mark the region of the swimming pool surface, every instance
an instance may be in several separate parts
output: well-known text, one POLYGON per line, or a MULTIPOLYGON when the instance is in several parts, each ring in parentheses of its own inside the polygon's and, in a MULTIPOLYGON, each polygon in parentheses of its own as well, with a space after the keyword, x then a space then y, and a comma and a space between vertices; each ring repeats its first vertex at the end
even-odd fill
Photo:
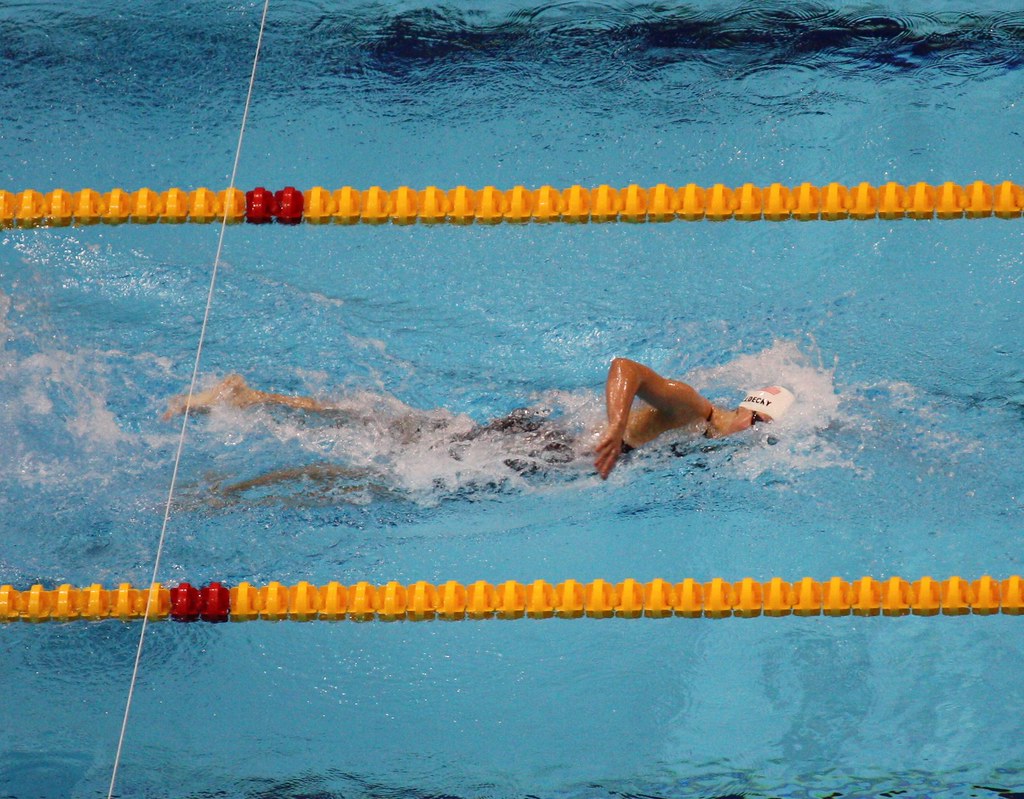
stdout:
MULTIPOLYGON (((319 395, 372 422, 343 425, 265 409, 219 409, 190 423, 160 574, 164 582, 577 580, 935 576, 1019 575, 1024 507, 1024 302, 1021 221, 993 220, 486 226, 230 227, 203 356, 203 386, 235 371, 259 389, 319 395), (778 380, 801 398, 779 425, 706 448, 684 440, 637 452, 603 484, 584 459, 528 473, 508 467, 514 443, 479 439, 453 455, 446 434, 524 407, 548 408, 587 445, 602 420, 604 375, 612 356, 631 356, 733 405, 744 389, 778 380), (271 472, 321 464, 352 470, 335 479, 247 483, 271 472), (410 440, 396 431, 412 411, 442 432, 410 440)), ((1024 790, 1020 674, 1024 635, 1017 617, 485 621, 379 624, 153 624, 149 629, 116 793, 126 797, 721 797, 1018 796, 1024 790)), ((273 1, 239 171, 239 187, 601 185, 1020 181, 1024 16, 984 3, 942 3, 929 15, 894 4, 728 4, 326 3, 273 1)), ((218 231, 213 225, 0 230, 0 584, 148 583, 179 429, 158 419, 169 397, 187 389, 218 231)), ((0 189, 223 188, 228 181, 262 4, 11 4, 0 10, 0 189)), ((0 797, 105 797, 140 625, 114 622, 0 626, 0 797)))

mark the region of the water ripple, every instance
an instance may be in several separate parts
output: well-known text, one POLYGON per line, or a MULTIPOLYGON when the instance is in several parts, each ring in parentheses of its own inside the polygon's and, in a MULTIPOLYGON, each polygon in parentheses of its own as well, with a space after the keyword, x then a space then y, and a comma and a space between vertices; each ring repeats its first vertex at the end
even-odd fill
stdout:
MULTIPOLYGON (((296 80, 296 66, 309 65, 307 75, 358 74, 367 68, 400 77, 425 66, 442 63, 470 63, 478 59, 596 65, 610 58, 655 70, 684 60, 742 69, 758 64, 799 62, 826 53, 837 63, 895 70, 936 69, 972 74, 985 69, 1018 69, 1024 61, 1024 13, 989 15, 953 13, 857 16, 814 3, 739 8, 723 13, 640 4, 593 4, 571 7, 555 3, 501 13, 428 7, 397 11, 373 3, 343 11, 313 2, 293 3, 269 21, 266 57, 269 62, 283 53, 296 60, 287 79, 296 80)), ((160 80, 148 80, 159 72, 188 75, 194 80, 231 62, 243 68, 236 54, 250 50, 252 18, 188 4, 181 10, 134 16, 107 13, 108 9, 60 11, 61 25, 53 25, 54 8, 0 20, 0 62, 5 66, 3 82, 17 79, 17 66, 37 70, 77 65, 110 89, 159 92, 160 80), (175 61, 188 69, 167 68, 166 41, 172 33, 177 49, 175 61)))

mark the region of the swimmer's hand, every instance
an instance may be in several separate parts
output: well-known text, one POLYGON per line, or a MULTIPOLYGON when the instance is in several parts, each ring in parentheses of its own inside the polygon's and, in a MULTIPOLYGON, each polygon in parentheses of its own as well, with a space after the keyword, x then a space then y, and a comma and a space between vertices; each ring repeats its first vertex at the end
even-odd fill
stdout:
POLYGON ((602 479, 607 479, 622 453, 623 432, 614 428, 609 428, 595 447, 595 458, 594 465, 602 479))

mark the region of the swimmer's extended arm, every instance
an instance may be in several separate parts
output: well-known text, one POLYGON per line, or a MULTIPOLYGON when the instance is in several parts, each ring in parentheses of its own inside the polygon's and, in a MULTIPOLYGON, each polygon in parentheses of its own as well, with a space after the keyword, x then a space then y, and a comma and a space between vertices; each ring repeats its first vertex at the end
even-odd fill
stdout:
POLYGON ((163 417, 164 421, 183 413, 187 403, 190 413, 206 413, 216 404, 225 404, 240 408, 250 407, 256 405, 275 405, 312 412, 329 413, 334 410, 311 397, 285 395, 261 391, 248 386, 240 375, 232 374, 213 387, 192 396, 190 402, 185 394, 172 398, 163 417))
POLYGON ((711 411, 711 403, 688 384, 666 379, 645 365, 623 358, 614 358, 610 366, 606 384, 606 405, 609 426, 596 448, 595 466, 602 478, 607 478, 620 457, 623 438, 629 428, 632 445, 638 446, 654 439, 667 430, 707 418, 711 411), (631 426, 630 413, 633 401, 637 396, 652 407, 647 413, 637 414, 631 426))

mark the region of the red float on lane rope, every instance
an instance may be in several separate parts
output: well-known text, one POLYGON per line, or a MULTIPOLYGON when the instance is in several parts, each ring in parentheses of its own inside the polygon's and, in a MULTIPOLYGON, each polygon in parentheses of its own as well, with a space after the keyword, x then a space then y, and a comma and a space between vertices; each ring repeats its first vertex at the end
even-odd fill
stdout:
POLYGON ((275 195, 277 221, 282 224, 295 225, 301 223, 303 218, 304 202, 303 194, 298 190, 290 186, 278 191, 275 195))
POLYGON ((223 622, 228 620, 230 608, 230 594, 228 589, 219 582, 212 582, 200 591, 200 611, 199 616, 203 621, 212 622, 223 622))
POLYGON ((189 583, 184 582, 170 590, 170 617, 177 621, 197 621, 200 615, 200 596, 198 590, 189 583))
POLYGON ((272 222, 277 212, 277 205, 274 195, 268 190, 262 187, 258 187, 245 193, 246 203, 246 222, 253 224, 266 224, 272 222))

